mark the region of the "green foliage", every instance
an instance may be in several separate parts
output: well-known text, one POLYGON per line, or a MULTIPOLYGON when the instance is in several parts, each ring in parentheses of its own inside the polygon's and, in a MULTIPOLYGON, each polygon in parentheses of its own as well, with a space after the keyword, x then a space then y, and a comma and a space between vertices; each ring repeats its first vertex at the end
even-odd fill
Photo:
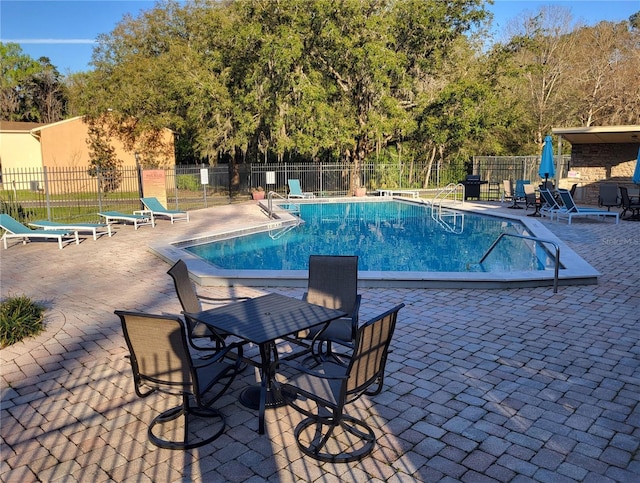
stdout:
POLYGON ((0 119, 14 121, 50 123, 61 120, 66 113, 67 101, 68 96, 60 74, 47 57, 42 57, 36 60, 23 53, 19 45, 15 43, 0 43, 0 119))
MULTIPOLYGON (((128 128, 128 136, 135 140, 147 129, 171 128, 178 134, 177 150, 179 161, 195 163, 224 159, 232 162, 310 160, 316 161, 351 160, 354 179, 359 179, 358 166, 401 143, 404 147, 403 162, 425 161, 431 165, 465 165, 473 154, 528 154, 540 152, 537 144, 551 126, 640 123, 640 99, 636 93, 640 67, 636 53, 640 32, 636 15, 627 22, 583 28, 546 8, 521 20, 524 31, 514 31, 504 44, 489 45, 486 0, 296 0, 208 1, 181 2, 165 0, 136 17, 125 17, 112 32, 100 36, 93 57, 94 72, 70 78, 74 109, 97 118, 111 108, 116 121, 135 120, 128 128)), ((409 184, 428 185, 431 168, 409 184)))
POLYGON ((119 188, 122 178, 122 173, 119 168, 123 162, 115 156, 115 148, 111 145, 109 137, 102 127, 92 123, 89 127, 87 143, 89 146, 89 153, 90 157, 88 173, 90 176, 99 177, 101 190, 105 193, 115 191, 119 188))
POLYGON ((170 127, 179 133, 180 144, 189 143, 200 157, 216 160, 223 153, 235 160, 304 158, 313 160, 345 159, 360 163, 372 153, 413 134, 416 127, 412 110, 426 78, 443 65, 454 42, 486 14, 479 0, 461 0, 454 2, 422 1, 346 0, 337 3, 320 0, 294 0, 284 1, 162 3, 135 19, 127 17, 111 34, 101 36, 94 54, 95 73, 83 82, 83 90, 94 95, 84 102, 84 108, 94 116, 110 107, 122 117, 134 116, 141 126, 170 127))
POLYGON ((17 201, 12 193, 8 191, 8 199, 0 198, 0 213, 7 214, 11 216, 15 219, 22 222, 29 219, 33 215, 34 211, 26 209, 17 201))
POLYGON ((201 189, 200 178, 196 175, 188 174, 176 175, 176 184, 178 189, 180 190, 197 191, 201 189))
POLYGON ((44 317, 45 307, 35 302, 23 295, 23 296, 8 297, 0 303, 0 348, 8 346, 29 337, 39 334, 45 328, 43 323, 44 317))

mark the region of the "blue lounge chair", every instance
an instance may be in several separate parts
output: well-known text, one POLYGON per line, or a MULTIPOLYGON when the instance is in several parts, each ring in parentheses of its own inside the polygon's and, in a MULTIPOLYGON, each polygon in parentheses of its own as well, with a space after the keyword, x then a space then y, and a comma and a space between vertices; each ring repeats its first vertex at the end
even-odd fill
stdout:
POLYGON ((89 223, 65 223, 42 220, 27 223, 34 227, 46 230, 73 230, 79 233, 82 232, 88 232, 92 234, 94 240, 96 240, 98 235, 108 234, 110 238, 112 235, 111 227, 109 224, 95 223, 97 224, 89 223))
POLYGON ((130 222, 134 224, 134 228, 137 230, 140 226, 150 224, 154 227, 155 225, 153 214, 148 215, 136 214, 127 214, 116 211, 109 211, 105 212, 98 213, 98 215, 105 218, 105 223, 109 224, 119 222, 130 222))
POLYGON ((299 179, 289 179, 288 182, 289 189, 289 193, 288 198, 315 198, 315 194, 311 192, 303 192, 300 183, 299 179))
POLYGON ((546 189, 540 188, 540 192, 543 202, 543 203, 540 209, 541 216, 549 216, 552 221, 554 216, 567 210, 566 208, 558 204, 556 200, 550 190, 546 189))
POLYGON ((172 224, 176 221, 185 221, 189 222, 189 216, 188 212, 176 210, 170 210, 165 208, 156 197, 146 197, 140 199, 145 206, 145 210, 141 210, 139 214, 150 213, 155 217, 166 217, 170 218, 172 224))
POLYGON ((8 214, 0 214, 0 226, 5 232, 2 237, 5 249, 7 249, 7 238, 21 238, 24 245, 32 238, 53 238, 58 240, 59 248, 62 249, 64 243, 69 243, 75 240, 76 244, 79 244, 78 232, 73 230, 33 230, 16 220, 8 214))
POLYGON ((604 210, 589 208, 581 208, 576 205, 569 191, 565 189, 559 189, 558 192, 567 211, 557 212, 558 220, 560 216, 568 218, 568 224, 571 224, 572 217, 577 216, 615 216, 616 224, 619 222, 619 213, 604 210))

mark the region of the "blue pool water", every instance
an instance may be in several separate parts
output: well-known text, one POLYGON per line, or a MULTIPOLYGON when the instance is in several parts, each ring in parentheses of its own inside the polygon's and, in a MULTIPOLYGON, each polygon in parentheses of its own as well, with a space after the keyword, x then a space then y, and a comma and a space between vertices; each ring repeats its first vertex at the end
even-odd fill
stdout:
POLYGON ((220 268, 234 270, 307 270, 309 254, 358 255, 360 271, 443 272, 534 271, 553 268, 553 260, 541 244, 513 237, 505 237, 481 266, 479 261, 500 233, 528 234, 522 224, 517 221, 449 210, 433 211, 430 205, 395 201, 379 202, 325 202, 299 205, 299 215, 305 222, 294 227, 283 228, 186 247, 186 250, 220 268))

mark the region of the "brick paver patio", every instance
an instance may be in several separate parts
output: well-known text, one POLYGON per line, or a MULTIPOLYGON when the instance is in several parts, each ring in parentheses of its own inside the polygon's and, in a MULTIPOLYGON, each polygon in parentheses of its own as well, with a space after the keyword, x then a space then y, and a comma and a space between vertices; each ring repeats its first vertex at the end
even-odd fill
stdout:
MULTIPOLYGON (((267 411, 267 434, 257 435, 257 415, 236 401, 241 389, 255 382, 255 373, 247 370, 218 404, 228 421, 226 433, 212 444, 190 451, 162 450, 147 442, 146 425, 159 410, 176 404, 176 398, 159 395, 140 400, 134 393, 124 340, 114 308, 178 314, 180 307, 165 263, 145 249, 150 240, 265 219, 253 203, 193 211, 190 224, 160 221, 155 228, 120 227, 115 236, 58 249, 56 243, 31 243, 0 250, 2 296, 24 294, 49 306, 45 333, 1 350, 1 447, 0 479, 5 482, 56 481, 138 481, 142 482, 225 481, 439 481, 640 482, 640 223, 581 220, 572 223, 541 221, 602 274, 598 285, 550 288, 500 290, 432 289, 361 289, 363 321, 401 301, 407 305, 400 313, 382 394, 360 401, 355 408, 375 429, 379 440, 372 456, 353 464, 321 464, 299 453, 292 432, 302 416, 286 407, 267 411)), ((253 296, 272 291, 299 297, 304 290, 289 288, 266 289, 197 287, 200 294, 212 296, 253 296)))

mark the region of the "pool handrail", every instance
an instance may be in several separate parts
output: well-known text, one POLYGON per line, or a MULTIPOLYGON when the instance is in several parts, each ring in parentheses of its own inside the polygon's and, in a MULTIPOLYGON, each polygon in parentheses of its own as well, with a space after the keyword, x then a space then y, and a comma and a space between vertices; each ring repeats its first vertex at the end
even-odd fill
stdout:
POLYGON ((511 236, 519 238, 526 239, 538 242, 552 244, 555 248, 556 255, 555 257, 554 280, 554 293, 557 293, 558 287, 560 257, 560 248, 558 244, 553 241, 531 236, 511 233, 503 232, 496 239, 482 257, 479 262, 481 265, 487 257, 503 237, 507 236, 511 236))
POLYGON ((276 191, 269 191, 267 197, 268 205, 267 209, 269 219, 273 218, 273 196, 275 195, 280 198, 284 200, 288 199, 276 191))
POLYGON ((449 183, 448 185, 437 193, 435 197, 431 200, 431 204, 435 205, 436 201, 439 200, 441 205, 442 199, 447 199, 452 193, 454 196, 453 201, 457 201, 456 196, 458 192, 458 188, 462 188, 462 199, 460 200, 464 205, 465 192, 465 188, 463 184, 459 183, 449 183))

